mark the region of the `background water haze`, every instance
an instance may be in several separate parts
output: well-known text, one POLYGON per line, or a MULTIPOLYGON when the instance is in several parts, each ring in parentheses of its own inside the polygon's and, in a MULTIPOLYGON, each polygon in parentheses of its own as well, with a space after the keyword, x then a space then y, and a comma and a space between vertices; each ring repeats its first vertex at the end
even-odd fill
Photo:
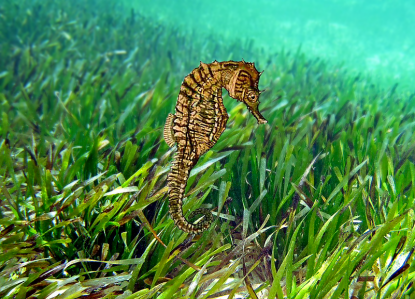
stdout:
POLYGON ((411 88, 410 79, 415 73, 415 2, 400 0, 394 1, 338 1, 332 0, 318 1, 314 0, 274 1, 239 1, 235 0, 223 1, 186 0, 176 1, 155 0, 153 1, 128 1, 127 5, 131 5, 144 15, 151 15, 165 23, 200 37, 214 33, 224 42, 235 39, 248 40, 253 39, 256 45, 262 47, 268 52, 276 52, 283 48, 287 50, 296 50, 299 45, 306 55, 328 59, 334 64, 344 63, 350 71, 369 74, 375 81, 383 84, 387 87, 399 82, 399 87, 411 88))

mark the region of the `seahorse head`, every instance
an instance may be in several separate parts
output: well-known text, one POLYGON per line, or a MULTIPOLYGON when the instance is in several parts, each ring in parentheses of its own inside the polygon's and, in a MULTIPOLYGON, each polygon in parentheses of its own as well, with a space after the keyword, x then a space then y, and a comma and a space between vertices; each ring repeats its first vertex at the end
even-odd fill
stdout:
POLYGON ((230 61, 222 62, 222 80, 231 97, 245 103, 247 107, 257 120, 259 124, 268 123, 258 110, 259 103, 259 97, 261 93, 258 88, 258 85, 261 73, 259 73, 255 67, 254 63, 248 63, 243 60, 239 62, 230 61))

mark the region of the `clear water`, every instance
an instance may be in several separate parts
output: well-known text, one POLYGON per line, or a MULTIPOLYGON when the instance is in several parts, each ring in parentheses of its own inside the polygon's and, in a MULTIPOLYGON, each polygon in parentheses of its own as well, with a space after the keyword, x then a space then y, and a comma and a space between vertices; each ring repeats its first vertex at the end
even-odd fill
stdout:
POLYGON ((326 0, 322 1, 312 0, 277 0, 271 1, 259 0, 253 1, 229 0, 225 1, 189 0, 173 1, 169 0, 131 1, 124 2, 144 15, 151 16, 164 23, 201 37, 214 33, 223 42, 240 39, 243 47, 243 39, 254 39, 256 47, 262 47, 271 54, 282 50, 297 50, 300 45, 302 51, 310 58, 319 57, 329 61, 334 65, 342 64, 352 71, 369 75, 375 81, 387 87, 399 82, 399 87, 413 90, 415 74, 415 1, 407 0, 326 0))

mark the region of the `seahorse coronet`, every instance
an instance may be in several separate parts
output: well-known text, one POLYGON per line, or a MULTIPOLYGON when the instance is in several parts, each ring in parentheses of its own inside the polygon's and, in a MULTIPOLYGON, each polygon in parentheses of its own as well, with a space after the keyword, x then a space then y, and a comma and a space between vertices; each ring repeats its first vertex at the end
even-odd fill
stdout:
POLYGON ((215 60, 211 64, 202 63, 188 75, 184 79, 178 96, 175 113, 168 116, 164 130, 164 138, 170 147, 177 145, 177 150, 167 180, 169 200, 169 212, 176 226, 185 232, 195 234, 201 233, 208 228, 213 220, 211 212, 205 208, 199 208, 190 214, 189 218, 198 215, 204 215, 204 219, 197 223, 189 223, 183 214, 182 207, 186 186, 190 171, 196 164, 200 157, 214 146, 226 128, 226 124, 229 117, 222 100, 222 88, 226 89, 231 97, 244 103, 260 124, 267 122, 258 109, 260 92, 258 86, 260 74, 253 63, 243 61, 229 61, 219 62, 215 60))

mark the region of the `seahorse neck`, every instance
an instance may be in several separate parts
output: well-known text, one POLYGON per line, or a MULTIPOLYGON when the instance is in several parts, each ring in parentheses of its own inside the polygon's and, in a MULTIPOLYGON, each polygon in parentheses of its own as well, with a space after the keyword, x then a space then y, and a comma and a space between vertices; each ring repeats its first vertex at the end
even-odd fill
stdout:
POLYGON ((227 90, 231 97, 234 97, 235 93, 234 88, 235 90, 235 83, 237 76, 233 70, 226 68, 217 68, 213 73, 215 78, 217 82, 216 86, 220 88, 224 88, 227 90))

